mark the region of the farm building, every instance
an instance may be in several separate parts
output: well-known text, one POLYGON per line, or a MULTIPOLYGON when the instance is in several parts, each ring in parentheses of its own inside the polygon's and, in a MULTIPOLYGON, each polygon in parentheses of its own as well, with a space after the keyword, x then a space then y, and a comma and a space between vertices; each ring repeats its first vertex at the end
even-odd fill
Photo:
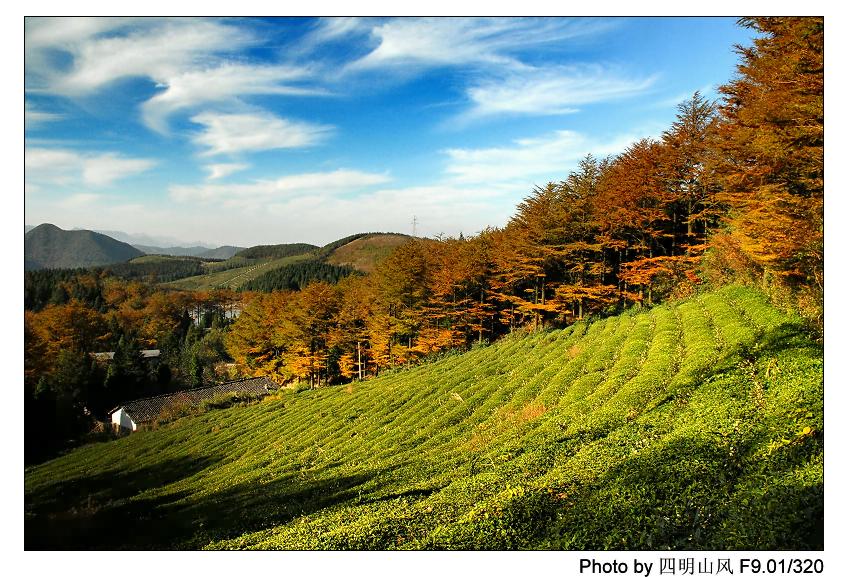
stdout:
MULTIPOLYGON (((139 352, 142 358, 146 360, 157 359, 160 357, 160 349, 147 349, 145 350, 140 350, 139 352)), ((92 357, 99 361, 110 361, 114 359, 115 352, 113 350, 109 352, 91 353, 92 357)))
POLYGON ((108 413, 113 426, 133 431, 137 430, 139 425, 156 420, 169 407, 185 405, 197 406, 204 400, 211 399, 219 395, 230 393, 242 393, 256 395, 267 395, 270 389, 276 389, 278 385, 263 377, 232 381, 209 387, 185 390, 174 393, 133 400, 117 407, 108 413))
MULTIPOLYGON (((161 351, 158 349, 147 349, 138 351, 142 361, 149 369, 154 369, 159 366, 161 358, 161 351)), ((95 359, 99 363, 106 365, 114 361, 115 353, 113 350, 108 352, 101 352, 89 353, 91 357, 95 359)))

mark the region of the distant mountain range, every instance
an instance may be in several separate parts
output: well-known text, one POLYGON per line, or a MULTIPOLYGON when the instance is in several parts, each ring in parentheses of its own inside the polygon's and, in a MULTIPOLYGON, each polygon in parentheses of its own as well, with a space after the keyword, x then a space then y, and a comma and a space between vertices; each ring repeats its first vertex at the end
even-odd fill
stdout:
MULTIPOLYGON (((108 236, 115 239, 137 247, 141 245, 152 247, 200 247, 204 250, 215 248, 216 245, 207 242, 195 241, 188 242, 169 236, 155 236, 142 233, 127 233, 122 231, 94 229, 94 231, 108 236)), ((84 230, 76 227, 71 230, 84 230)), ((191 255, 180 255, 183 256, 193 256, 191 255)))
POLYGON ((35 227, 25 233, 25 270, 33 270, 47 268, 74 268, 104 265, 127 261, 145 253, 128 244, 94 231, 78 230, 67 231, 51 224, 46 223, 35 227))
POLYGON ((245 247, 223 246, 216 248, 210 248, 202 246, 180 247, 181 246, 166 247, 162 247, 142 245, 135 244, 134 247, 147 254, 154 254, 176 256, 190 256, 203 258, 226 259, 230 258, 240 251, 245 250, 245 247))
MULTIPOLYGON (((53 229, 70 233, 78 233, 83 232, 97 234, 130 246, 138 250, 142 254, 154 254, 176 256, 188 256, 227 260, 246 247, 220 246, 216 248, 210 245, 198 243, 192 246, 180 246, 171 243, 178 240, 171 237, 155 237, 143 234, 131 234, 118 231, 111 231, 99 230, 91 231, 77 228, 67 231, 49 224, 53 229)), ((76 259, 69 255, 58 259, 62 262, 72 262, 71 267, 93 266, 88 264, 81 264, 87 262, 88 258, 76 259)), ((32 261, 32 267, 27 263, 27 269, 34 268, 65 268, 65 266, 41 265, 36 261, 32 261)), ((25 235, 31 231, 44 225, 36 226, 25 224, 25 235)), ((100 264, 109 264, 122 261, 127 259, 111 260, 100 264)), ((57 250, 55 247, 50 249, 55 255, 57 250)), ((133 258, 141 254, 136 254, 127 258, 133 258)), ((46 248, 42 247, 37 250, 42 250, 46 248)))
POLYGON ((100 231, 80 230, 64 230, 52 224, 45 223, 38 226, 25 225, 25 270, 33 270, 47 268, 80 268, 113 264, 127 261, 147 254, 194 257, 227 260, 237 255, 246 259, 276 259, 314 252, 314 258, 331 264, 351 266, 363 272, 371 272, 379 259, 387 255, 392 249, 408 240, 406 235, 387 233, 363 233, 349 236, 322 247, 303 243, 274 245, 259 245, 252 247, 223 246, 212 248, 198 245, 192 246, 159 246, 147 244, 133 244, 116 239, 100 231))

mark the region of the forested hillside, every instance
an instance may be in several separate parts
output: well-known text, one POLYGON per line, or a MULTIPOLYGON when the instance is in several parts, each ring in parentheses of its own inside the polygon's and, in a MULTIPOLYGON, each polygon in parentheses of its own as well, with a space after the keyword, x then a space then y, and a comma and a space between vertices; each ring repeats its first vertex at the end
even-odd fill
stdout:
POLYGON ((259 245, 244 249, 233 255, 246 259, 277 258, 282 258, 290 256, 295 256, 310 252, 319 248, 318 246, 302 243, 297 243, 293 244, 265 245, 259 245))
POLYGON ((271 292, 275 290, 300 290, 315 282, 324 282, 334 284, 356 272, 351 266, 338 266, 321 262, 316 260, 312 260, 279 267, 271 270, 258 277, 247 281, 238 288, 242 291, 254 291, 271 292))
POLYGON ((92 231, 82 230, 65 231, 51 224, 44 223, 25 233, 25 270, 72 268, 102 265, 127 261, 144 253, 130 245, 92 231))

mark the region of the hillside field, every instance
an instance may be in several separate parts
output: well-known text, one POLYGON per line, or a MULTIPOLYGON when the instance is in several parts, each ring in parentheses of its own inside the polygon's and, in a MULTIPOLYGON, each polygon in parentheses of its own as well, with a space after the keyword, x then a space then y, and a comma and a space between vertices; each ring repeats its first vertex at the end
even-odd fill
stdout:
POLYGON ((276 268, 309 260, 309 255, 303 254, 274 259, 266 259, 259 261, 253 261, 242 259, 237 256, 221 263, 206 263, 205 267, 208 272, 202 275, 194 276, 167 283, 162 286, 186 290, 210 290, 220 288, 236 289, 246 282, 276 268), (237 266, 221 270, 225 265, 237 265, 244 261, 244 266, 237 266))
POLYGON ((823 547, 823 355, 821 346, 809 340, 799 319, 777 312, 757 290, 730 287, 682 301, 556 330, 512 334, 496 343, 361 382, 302 392, 288 391, 258 403, 187 417, 113 441, 89 445, 25 471, 25 548, 30 549, 396 549, 819 549, 823 547))
POLYGON ((326 259, 329 264, 340 265, 349 265, 362 272, 367 273, 372 272, 379 261, 389 255, 393 249, 409 241, 411 237, 399 234, 371 234, 353 240, 333 250, 326 259))

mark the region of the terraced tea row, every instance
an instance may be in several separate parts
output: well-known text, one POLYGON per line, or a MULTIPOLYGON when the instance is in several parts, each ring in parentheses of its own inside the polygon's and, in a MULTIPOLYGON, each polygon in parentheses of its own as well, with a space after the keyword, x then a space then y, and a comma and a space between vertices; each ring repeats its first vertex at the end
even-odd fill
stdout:
POLYGON ((821 514, 823 417, 821 348, 805 339, 800 321, 776 311, 754 290, 733 287, 682 302, 553 331, 511 335, 498 343, 351 385, 282 395, 253 406, 232 408, 189 418, 109 443, 87 447, 26 472, 27 540, 32 546, 53 544, 61 536, 70 547, 349 548, 736 548, 815 547, 821 514), (130 535, 105 530, 115 521, 145 528, 130 535))

